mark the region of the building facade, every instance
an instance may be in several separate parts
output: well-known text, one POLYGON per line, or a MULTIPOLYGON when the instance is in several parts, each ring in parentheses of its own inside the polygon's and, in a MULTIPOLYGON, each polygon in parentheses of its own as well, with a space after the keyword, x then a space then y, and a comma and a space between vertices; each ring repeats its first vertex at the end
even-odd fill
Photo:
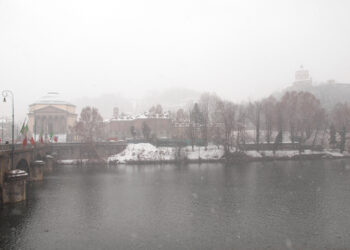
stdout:
POLYGON ((50 135, 54 135, 57 136, 59 142, 63 142, 70 141, 71 132, 71 128, 73 128, 76 123, 77 117, 75 110, 76 106, 61 99, 59 93, 55 92, 50 92, 29 106, 28 121, 28 125, 29 131, 37 141, 41 133, 45 138, 49 138, 50 135))
MULTIPOLYGON (((127 115, 123 114, 113 117, 108 123, 108 137, 112 139, 116 139, 121 140, 130 139, 134 137, 137 138, 143 138, 143 127, 145 123, 150 129, 150 136, 160 138, 171 138, 173 134, 173 123, 168 114, 167 113, 161 114, 152 114, 148 112, 135 116, 127 115), (132 134, 132 128, 134 129, 135 135, 132 134)), ((116 112, 113 113, 116 114, 116 112)))
POLYGON ((307 87, 311 87, 312 85, 312 79, 309 74, 309 71, 303 68, 303 66, 301 65, 299 70, 296 71, 295 76, 295 80, 293 84, 294 87, 303 87, 303 88, 307 87))

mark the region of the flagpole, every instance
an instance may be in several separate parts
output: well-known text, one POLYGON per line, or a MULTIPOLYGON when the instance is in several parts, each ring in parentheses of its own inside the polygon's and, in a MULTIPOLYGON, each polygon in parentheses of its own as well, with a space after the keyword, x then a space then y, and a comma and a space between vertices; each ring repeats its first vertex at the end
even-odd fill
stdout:
POLYGON ((3 142, 4 144, 3 139, 4 141, 3 136, 4 122, 4 118, 2 116, 2 131, 1 142, 3 145, 3 142))
POLYGON ((37 140, 36 137, 36 125, 37 127, 36 121, 36 117, 34 114, 34 140, 36 141, 37 140))

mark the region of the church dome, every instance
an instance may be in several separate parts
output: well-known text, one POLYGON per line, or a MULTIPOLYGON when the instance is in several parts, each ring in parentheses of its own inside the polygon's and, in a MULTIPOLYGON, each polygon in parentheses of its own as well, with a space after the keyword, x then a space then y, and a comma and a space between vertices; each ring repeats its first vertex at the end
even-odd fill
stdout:
POLYGON ((68 102, 63 100, 61 96, 58 92, 48 92, 48 93, 32 104, 44 104, 48 105, 53 104, 69 105, 74 106, 74 105, 68 102))

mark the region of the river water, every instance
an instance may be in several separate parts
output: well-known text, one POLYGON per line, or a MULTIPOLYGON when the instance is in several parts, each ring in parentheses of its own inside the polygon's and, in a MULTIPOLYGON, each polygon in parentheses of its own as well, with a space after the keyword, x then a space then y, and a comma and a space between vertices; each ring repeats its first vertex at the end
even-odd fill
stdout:
POLYGON ((24 203, 3 207, 0 211, 0 249, 246 249, 337 249, 350 247, 350 161, 342 160, 290 161, 267 162, 225 166, 221 164, 194 164, 182 166, 168 165, 101 167, 80 168, 73 166, 61 167, 46 177, 42 183, 28 183, 28 199, 24 203))

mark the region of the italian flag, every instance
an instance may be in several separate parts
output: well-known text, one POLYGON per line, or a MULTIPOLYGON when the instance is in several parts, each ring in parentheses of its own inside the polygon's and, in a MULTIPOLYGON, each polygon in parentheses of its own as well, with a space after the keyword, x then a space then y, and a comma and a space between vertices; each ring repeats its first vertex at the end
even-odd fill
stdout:
POLYGON ((25 148, 27 144, 27 137, 26 135, 23 141, 23 148, 25 148))
POLYGON ((28 128, 28 123, 24 123, 26 122, 24 121, 21 128, 20 132, 22 135, 26 135, 29 129, 28 128))
POLYGON ((30 142, 32 145, 35 145, 35 141, 33 137, 31 137, 30 142))

